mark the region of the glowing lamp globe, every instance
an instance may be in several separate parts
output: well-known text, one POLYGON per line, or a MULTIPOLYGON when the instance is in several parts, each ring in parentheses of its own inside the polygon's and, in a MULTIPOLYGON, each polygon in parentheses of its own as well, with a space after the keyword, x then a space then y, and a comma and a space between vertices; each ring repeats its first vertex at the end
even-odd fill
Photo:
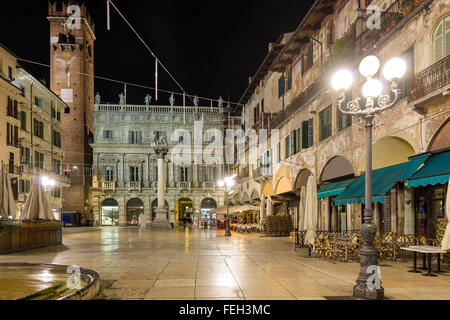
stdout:
POLYGON ((399 58, 394 58, 390 60, 385 64, 383 71, 384 76, 387 80, 400 79, 405 75, 407 69, 407 65, 405 61, 403 59, 399 58))
POLYGON ((44 176, 40 178, 40 182, 43 187, 47 187, 49 184, 49 178, 45 176, 44 176))
POLYGON ((347 70, 341 70, 337 72, 333 75, 332 81, 332 85, 335 90, 338 91, 346 90, 350 88, 353 84, 353 76, 351 72, 347 70))
POLYGON ((361 61, 359 69, 361 74, 366 78, 370 78, 374 76, 378 71, 380 68, 380 63, 379 59, 375 56, 368 56, 361 61))
POLYGON ((220 188, 224 187, 225 184, 224 181, 220 180, 222 181, 218 181, 218 185, 220 188))
POLYGON ((379 80, 373 79, 369 79, 364 85, 362 91, 363 95, 367 98, 370 97, 375 98, 380 96, 382 92, 382 84, 379 80))

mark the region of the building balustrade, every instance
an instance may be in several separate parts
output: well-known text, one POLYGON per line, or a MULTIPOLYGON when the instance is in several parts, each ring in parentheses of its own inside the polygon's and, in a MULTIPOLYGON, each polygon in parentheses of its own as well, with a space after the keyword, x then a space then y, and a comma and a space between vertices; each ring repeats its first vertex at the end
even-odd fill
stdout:
POLYGON ((215 107, 199 107, 167 106, 158 106, 136 105, 125 105, 103 104, 95 104, 95 112, 121 113, 141 113, 164 114, 192 114, 194 115, 200 113, 206 114, 221 115, 223 114, 223 108, 215 107))
POLYGON ((102 183, 102 189, 105 190, 115 190, 117 186, 117 183, 115 182, 110 182, 106 181, 102 183))
POLYGON ((202 187, 203 185, 203 189, 212 190, 216 189, 215 188, 215 183, 213 182, 203 182, 202 187))
POLYGON ((450 89, 450 54, 448 56, 415 75, 410 81, 408 85, 408 102, 413 103, 428 96, 431 98, 445 91, 450 89))
POLYGON ((128 188, 132 190, 140 190, 142 187, 142 182, 138 181, 132 181, 134 182, 129 182, 128 184, 128 188))
POLYGON ((253 170, 253 179, 256 180, 263 178, 272 176, 272 171, 270 167, 271 166, 262 166, 264 167, 259 167, 253 170))
POLYGON ((190 191, 191 189, 191 183, 189 182, 179 182, 178 184, 178 188, 179 190, 183 190, 190 191))

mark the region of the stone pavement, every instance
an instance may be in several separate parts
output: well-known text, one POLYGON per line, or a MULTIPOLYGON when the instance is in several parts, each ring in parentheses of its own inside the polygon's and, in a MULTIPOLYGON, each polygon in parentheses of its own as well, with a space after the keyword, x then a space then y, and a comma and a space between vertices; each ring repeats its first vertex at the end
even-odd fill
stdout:
MULTIPOLYGON (((306 250, 294 250, 288 238, 267 238, 256 234, 246 235, 235 234, 230 238, 225 238, 222 231, 193 230, 184 232, 176 231, 140 230, 136 228, 114 228, 94 229, 82 228, 65 230, 63 234, 63 246, 59 247, 40 249, 0 256, 0 262, 20 262, 76 265, 98 271, 102 280, 102 290, 97 299, 193 300, 220 299, 228 300, 323 299, 338 299, 351 296, 354 283, 359 271, 359 263, 332 263, 325 259, 305 258, 306 250)), ((381 261, 381 268, 383 284, 387 299, 422 299, 427 300, 450 299, 450 273, 441 274, 436 279, 406 272, 411 268, 411 262, 401 262, 381 261)))

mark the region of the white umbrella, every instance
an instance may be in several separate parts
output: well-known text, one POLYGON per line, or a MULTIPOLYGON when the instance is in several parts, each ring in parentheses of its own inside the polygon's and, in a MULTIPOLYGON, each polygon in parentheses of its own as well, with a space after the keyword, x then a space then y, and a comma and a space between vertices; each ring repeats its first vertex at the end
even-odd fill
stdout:
POLYGON ((0 218, 4 218, 6 219, 10 217, 16 218, 15 202, 12 191, 11 182, 8 178, 7 172, 2 171, 0 175, 0 192, 1 196, 0 201, 0 218))
POLYGON ((317 206, 318 206, 317 193, 317 188, 314 176, 310 176, 308 180, 307 187, 307 191, 305 209, 305 223, 307 232, 305 238, 307 244, 314 245, 315 243, 316 230, 317 226, 318 216, 317 218, 318 213, 317 206))
POLYGON ((446 214, 448 222, 446 229, 446 231, 441 244, 443 250, 450 250, 450 180, 447 194, 446 203, 446 214))
POLYGON ((260 223, 261 225, 264 224, 265 220, 265 195, 263 194, 261 199, 260 208, 260 223))
POLYGON ((299 230, 302 231, 303 231, 307 229, 307 227, 305 223, 305 212, 306 192, 306 187, 302 186, 304 187, 301 187, 300 195, 299 208, 299 222, 298 220, 299 230))
POLYGON ((20 216, 20 220, 55 220, 55 218, 51 211, 48 199, 43 186, 36 180, 26 201, 22 212, 20 216))
POLYGON ((270 196, 269 195, 267 202, 267 212, 266 216, 272 216, 273 209, 272 200, 270 196))

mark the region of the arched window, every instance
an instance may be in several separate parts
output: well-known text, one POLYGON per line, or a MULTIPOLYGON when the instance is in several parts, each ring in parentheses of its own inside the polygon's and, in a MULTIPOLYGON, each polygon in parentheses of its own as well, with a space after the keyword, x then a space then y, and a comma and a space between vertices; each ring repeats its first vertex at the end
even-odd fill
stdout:
POLYGON ((434 63, 446 57, 450 54, 450 15, 441 20, 435 29, 433 36, 433 61, 434 63))
POLYGON ((330 50, 331 49, 331 45, 334 43, 335 39, 334 21, 335 20, 333 20, 329 22, 327 29, 327 46, 330 50))

